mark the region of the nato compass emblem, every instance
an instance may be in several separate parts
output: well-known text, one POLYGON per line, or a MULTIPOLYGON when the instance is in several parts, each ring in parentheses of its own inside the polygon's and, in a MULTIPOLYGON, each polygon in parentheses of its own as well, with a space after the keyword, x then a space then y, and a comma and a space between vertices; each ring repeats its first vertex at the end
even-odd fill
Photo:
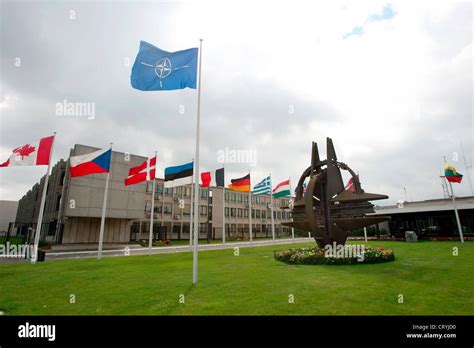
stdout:
POLYGON ((155 71, 155 73, 160 79, 160 88, 164 87, 163 86, 162 83, 163 79, 164 79, 170 75, 173 71, 178 70, 184 68, 190 68, 188 67, 190 66, 186 65, 179 67, 173 68, 171 61, 169 58, 162 58, 157 61, 155 65, 150 64, 143 62, 140 63, 146 66, 153 67, 155 71))

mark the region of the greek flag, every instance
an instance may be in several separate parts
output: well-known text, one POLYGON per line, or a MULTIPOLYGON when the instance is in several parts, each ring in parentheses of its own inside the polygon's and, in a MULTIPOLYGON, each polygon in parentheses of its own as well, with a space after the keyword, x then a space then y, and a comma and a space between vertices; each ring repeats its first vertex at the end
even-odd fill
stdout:
POLYGON ((254 187, 253 192, 254 195, 271 194, 271 181, 270 176, 269 176, 265 178, 259 183, 254 187))

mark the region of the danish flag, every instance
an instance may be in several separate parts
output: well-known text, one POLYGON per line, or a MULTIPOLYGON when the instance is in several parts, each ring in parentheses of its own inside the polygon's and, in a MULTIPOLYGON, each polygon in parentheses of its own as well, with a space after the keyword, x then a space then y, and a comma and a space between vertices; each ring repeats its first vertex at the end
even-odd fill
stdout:
POLYGON ((35 143, 27 144, 14 148, 8 160, 1 164, 0 163, 0 167, 19 166, 29 166, 48 165, 50 161, 51 151, 52 146, 54 139, 54 134, 53 136, 47 137, 41 139, 35 143))
POLYGON ((156 156, 145 161, 139 166, 133 167, 129 170, 129 174, 127 178, 126 178, 124 182, 126 186, 132 185, 146 181, 154 180, 156 176, 155 177, 156 169, 156 156))

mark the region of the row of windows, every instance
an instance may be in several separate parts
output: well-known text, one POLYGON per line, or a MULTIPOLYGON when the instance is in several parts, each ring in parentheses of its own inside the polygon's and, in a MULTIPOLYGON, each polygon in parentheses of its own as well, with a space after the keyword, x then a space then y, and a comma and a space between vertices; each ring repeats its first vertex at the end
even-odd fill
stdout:
MULTIPOLYGON (((154 212, 157 213, 171 214, 172 212, 172 203, 166 203, 162 205, 160 203, 159 205, 155 204, 154 208, 154 212)), ((190 207, 189 205, 182 209, 175 209, 175 214, 180 214, 182 210, 184 215, 189 215, 190 213, 190 207)), ((205 205, 200 205, 199 208, 200 215, 202 215, 206 216, 208 211, 208 207, 205 205)), ((145 209, 146 213, 151 211, 151 202, 146 202, 145 209)))
MULTIPOLYGON (((159 195, 163 195, 163 190, 165 195, 171 195, 189 197, 191 196, 191 187, 185 186, 181 186, 173 188, 164 188, 164 185, 161 183, 156 183, 155 188, 155 193, 159 195)), ((248 193, 241 193, 229 191, 225 191, 225 201, 230 202, 244 203, 248 203, 249 196, 248 193)), ((270 203, 270 196, 258 196, 252 196, 252 204, 256 204, 265 205, 270 203)), ((282 206, 288 206, 289 202, 289 199, 275 199, 274 202, 275 206, 281 205, 282 206)), ((209 189, 201 188, 199 189, 201 199, 207 198, 209 194, 209 189)), ((147 192, 152 192, 152 182, 147 182, 147 192)))
MULTIPOLYGON (((248 232, 248 225, 242 224, 226 224, 226 233, 239 233, 248 232)), ((131 230, 132 233, 138 233, 140 230, 140 222, 141 224, 141 233, 149 233, 150 223, 145 221, 141 222, 136 220, 132 225, 131 230)), ((263 232, 271 232, 271 224, 252 224, 252 233, 263 232)), ((275 225, 275 231, 278 232, 282 231, 285 232, 291 231, 291 228, 285 226, 279 225, 275 225)), ((206 233, 208 230, 208 223, 200 223, 199 225, 200 233, 206 233)), ((182 233, 189 233, 189 223, 182 223, 182 233)), ((160 222, 154 222, 154 231, 158 232, 162 227, 160 222)), ((181 231, 181 224, 177 224, 172 228, 177 231, 181 231)))
MULTIPOLYGON (((233 208, 225 207, 225 217, 241 217, 248 218, 249 209, 233 208)), ((256 219, 263 218, 261 219, 271 218, 271 211, 264 210, 252 209, 252 218, 258 218, 256 219)), ((284 211, 273 211, 274 219, 279 219, 288 220, 290 217, 290 212, 284 211)))

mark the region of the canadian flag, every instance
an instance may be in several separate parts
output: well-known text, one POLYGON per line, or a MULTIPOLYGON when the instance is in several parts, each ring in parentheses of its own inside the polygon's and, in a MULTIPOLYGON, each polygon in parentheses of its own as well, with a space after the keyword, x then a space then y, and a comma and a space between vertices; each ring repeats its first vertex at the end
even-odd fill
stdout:
POLYGON ((54 140, 54 134, 53 136, 42 138, 36 143, 26 144, 22 146, 17 147, 13 149, 11 154, 8 160, 1 164, 0 163, 0 167, 19 166, 29 166, 48 165, 50 160, 51 150, 52 145, 54 140))
POLYGON ((126 178, 124 182, 126 186, 132 185, 146 181, 154 180, 156 171, 156 156, 145 161, 139 166, 133 167, 129 170, 129 174, 127 178, 126 178))

